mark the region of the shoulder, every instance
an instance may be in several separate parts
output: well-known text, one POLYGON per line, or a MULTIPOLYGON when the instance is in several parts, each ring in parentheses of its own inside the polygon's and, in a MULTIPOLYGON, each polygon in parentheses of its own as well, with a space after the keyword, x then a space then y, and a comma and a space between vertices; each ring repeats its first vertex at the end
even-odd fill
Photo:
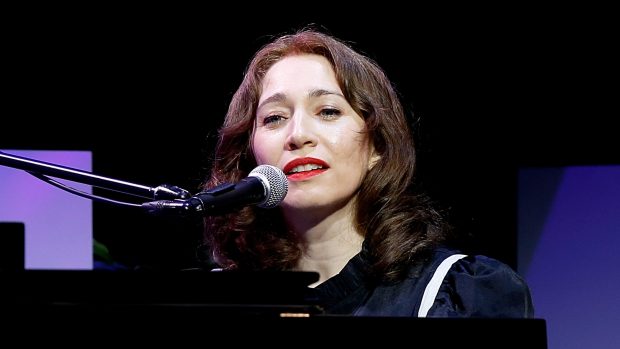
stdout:
MULTIPOLYGON (((433 305, 429 311, 428 316, 494 317, 533 317, 533 310, 529 288, 523 278, 508 265, 496 259, 481 255, 468 255, 457 260, 450 266, 442 282, 433 305)), ((438 249, 431 263, 436 268, 442 261, 458 252, 446 249, 438 249)))

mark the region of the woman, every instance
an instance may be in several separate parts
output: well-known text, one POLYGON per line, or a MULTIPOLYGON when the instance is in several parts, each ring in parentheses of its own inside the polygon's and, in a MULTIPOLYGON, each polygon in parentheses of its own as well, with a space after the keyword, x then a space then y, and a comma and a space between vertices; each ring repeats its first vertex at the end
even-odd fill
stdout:
POLYGON ((267 210, 251 206, 224 217, 207 218, 205 236, 217 263, 227 270, 290 270, 317 271, 320 276, 314 290, 321 299, 328 313, 389 316, 435 316, 532 317, 533 313, 528 287, 518 275, 503 263, 483 256, 465 256, 444 247, 449 229, 424 196, 415 194, 412 189, 415 160, 413 141, 402 106, 391 84, 380 67, 339 40, 320 32, 306 30, 280 37, 257 52, 232 100, 220 134, 211 176, 205 184, 206 188, 243 179, 256 165, 267 164, 282 168, 289 181, 289 191, 279 208, 267 210))

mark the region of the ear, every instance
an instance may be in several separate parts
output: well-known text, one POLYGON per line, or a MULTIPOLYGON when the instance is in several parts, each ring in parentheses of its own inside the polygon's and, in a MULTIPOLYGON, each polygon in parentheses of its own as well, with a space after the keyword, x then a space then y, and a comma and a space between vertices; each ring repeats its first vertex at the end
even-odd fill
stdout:
POLYGON ((381 157, 374 149, 374 147, 371 147, 371 155, 368 162, 368 170, 370 171, 381 158, 381 157))

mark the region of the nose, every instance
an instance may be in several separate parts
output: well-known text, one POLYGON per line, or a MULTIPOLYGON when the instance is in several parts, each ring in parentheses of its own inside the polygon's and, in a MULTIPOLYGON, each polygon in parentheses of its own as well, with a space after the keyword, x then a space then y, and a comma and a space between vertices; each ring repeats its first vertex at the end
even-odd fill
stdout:
POLYGON ((286 141, 286 150, 295 150, 307 147, 312 147, 316 146, 317 142, 316 132, 315 132, 311 117, 306 112, 301 111, 294 114, 291 121, 288 125, 288 135, 286 141))

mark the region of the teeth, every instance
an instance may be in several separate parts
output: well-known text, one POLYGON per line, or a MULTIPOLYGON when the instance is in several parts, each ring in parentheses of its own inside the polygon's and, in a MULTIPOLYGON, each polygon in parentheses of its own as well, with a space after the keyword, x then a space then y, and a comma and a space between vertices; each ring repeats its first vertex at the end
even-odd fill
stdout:
POLYGON ((293 168, 289 173, 296 173, 301 172, 314 170, 323 168, 322 166, 315 164, 307 164, 303 165, 300 165, 293 168))

